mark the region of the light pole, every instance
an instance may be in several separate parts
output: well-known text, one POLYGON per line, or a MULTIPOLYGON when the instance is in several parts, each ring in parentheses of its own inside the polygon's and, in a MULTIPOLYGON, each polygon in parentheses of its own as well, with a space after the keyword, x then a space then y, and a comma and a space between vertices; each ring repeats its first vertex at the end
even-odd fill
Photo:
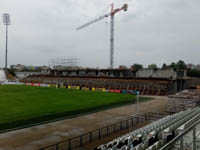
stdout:
POLYGON ((137 98, 136 111, 137 114, 139 114, 139 94, 140 94, 138 90, 136 93, 137 97, 136 95, 137 98))
POLYGON ((3 22, 6 27, 6 45, 5 52, 6 50, 5 55, 5 69, 7 74, 7 66, 8 62, 7 64, 8 60, 7 58, 9 57, 7 57, 8 51, 8 25, 10 25, 10 15, 8 13, 4 13, 3 16, 3 22))

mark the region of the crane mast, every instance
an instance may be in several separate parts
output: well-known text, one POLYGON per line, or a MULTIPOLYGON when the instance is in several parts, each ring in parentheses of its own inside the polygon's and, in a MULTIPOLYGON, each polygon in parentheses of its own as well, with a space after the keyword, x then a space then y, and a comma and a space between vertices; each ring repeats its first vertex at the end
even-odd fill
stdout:
POLYGON ((111 5, 111 15, 110 30, 110 68, 113 68, 114 60, 114 14, 116 14, 112 12, 114 12, 113 3, 111 5))
POLYGON ((111 12, 102 16, 99 17, 77 28, 75 29, 78 30, 79 30, 92 24, 105 18, 111 16, 110 29, 110 68, 113 68, 114 64, 114 15, 118 12, 122 10, 127 11, 128 7, 128 4, 124 4, 121 8, 115 9, 114 10, 114 5, 112 2, 111 7, 111 12))

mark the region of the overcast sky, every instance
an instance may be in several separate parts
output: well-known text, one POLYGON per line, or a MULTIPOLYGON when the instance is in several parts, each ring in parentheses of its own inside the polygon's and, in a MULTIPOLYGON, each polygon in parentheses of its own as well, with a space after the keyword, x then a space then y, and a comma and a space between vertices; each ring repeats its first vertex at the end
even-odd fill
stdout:
MULTIPOLYGON (((91 67, 109 67, 109 52, 110 17, 96 23, 76 32, 75 28, 85 23, 92 18, 94 18, 97 14, 102 15, 109 11, 108 5, 112 2, 109 0, 0 0, 0 14, 6 12, 11 14, 11 26, 9 26, 9 53, 8 64, 43 65, 48 65, 48 60, 54 56, 74 56, 80 58, 80 66, 91 67)), ((135 63, 140 63, 144 65, 155 63, 160 66, 164 63, 176 62, 181 59, 188 63, 200 64, 200 0, 113 0, 116 8, 121 7, 124 3, 128 3, 129 7, 127 12, 121 11, 115 15, 115 39, 114 62, 114 66, 125 65, 129 66, 135 63)), ((2 17, 0 17, 0 67, 4 67, 5 43, 5 27, 2 22, 2 17)))

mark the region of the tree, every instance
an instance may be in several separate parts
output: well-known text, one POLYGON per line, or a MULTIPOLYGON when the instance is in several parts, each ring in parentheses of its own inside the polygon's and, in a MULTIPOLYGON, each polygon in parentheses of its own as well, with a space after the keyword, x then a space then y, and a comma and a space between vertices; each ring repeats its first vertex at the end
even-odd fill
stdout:
POLYGON ((162 65, 162 69, 167 69, 167 65, 165 63, 162 65))
POLYGON ((147 66, 149 67, 147 68, 152 69, 157 69, 158 68, 156 64, 151 64, 147 66))
POLYGON ((182 70, 187 69, 187 66, 184 61, 180 60, 177 62, 177 69, 181 69, 182 70))
POLYGON ((188 69, 187 72, 187 76, 192 77, 196 77, 200 78, 200 71, 196 69, 188 69))
POLYGON ((169 65, 170 68, 177 69, 177 64, 173 62, 169 65))
POLYGON ((133 64, 132 67, 133 68, 136 70, 143 69, 143 65, 141 64, 133 64))
POLYGON ((15 71, 17 70, 12 69, 8 69, 9 74, 12 74, 10 75, 15 76, 15 71))

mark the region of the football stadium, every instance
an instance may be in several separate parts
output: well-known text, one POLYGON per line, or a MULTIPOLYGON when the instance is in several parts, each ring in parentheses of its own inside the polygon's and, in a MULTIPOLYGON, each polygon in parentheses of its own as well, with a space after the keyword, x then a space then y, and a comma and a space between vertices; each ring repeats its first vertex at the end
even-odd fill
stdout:
POLYGON ((200 13, 200 5, 199 0, 167 0, 163 1, 157 0, 142 1, 118 0, 81 0, 77 1, 67 0, 50 0, 46 1, 32 0, 0 1, 0 8, 3 21, 0 25, 0 134, 0 150, 200 150, 200 91, 199 30, 200 22, 198 18, 200 13))

